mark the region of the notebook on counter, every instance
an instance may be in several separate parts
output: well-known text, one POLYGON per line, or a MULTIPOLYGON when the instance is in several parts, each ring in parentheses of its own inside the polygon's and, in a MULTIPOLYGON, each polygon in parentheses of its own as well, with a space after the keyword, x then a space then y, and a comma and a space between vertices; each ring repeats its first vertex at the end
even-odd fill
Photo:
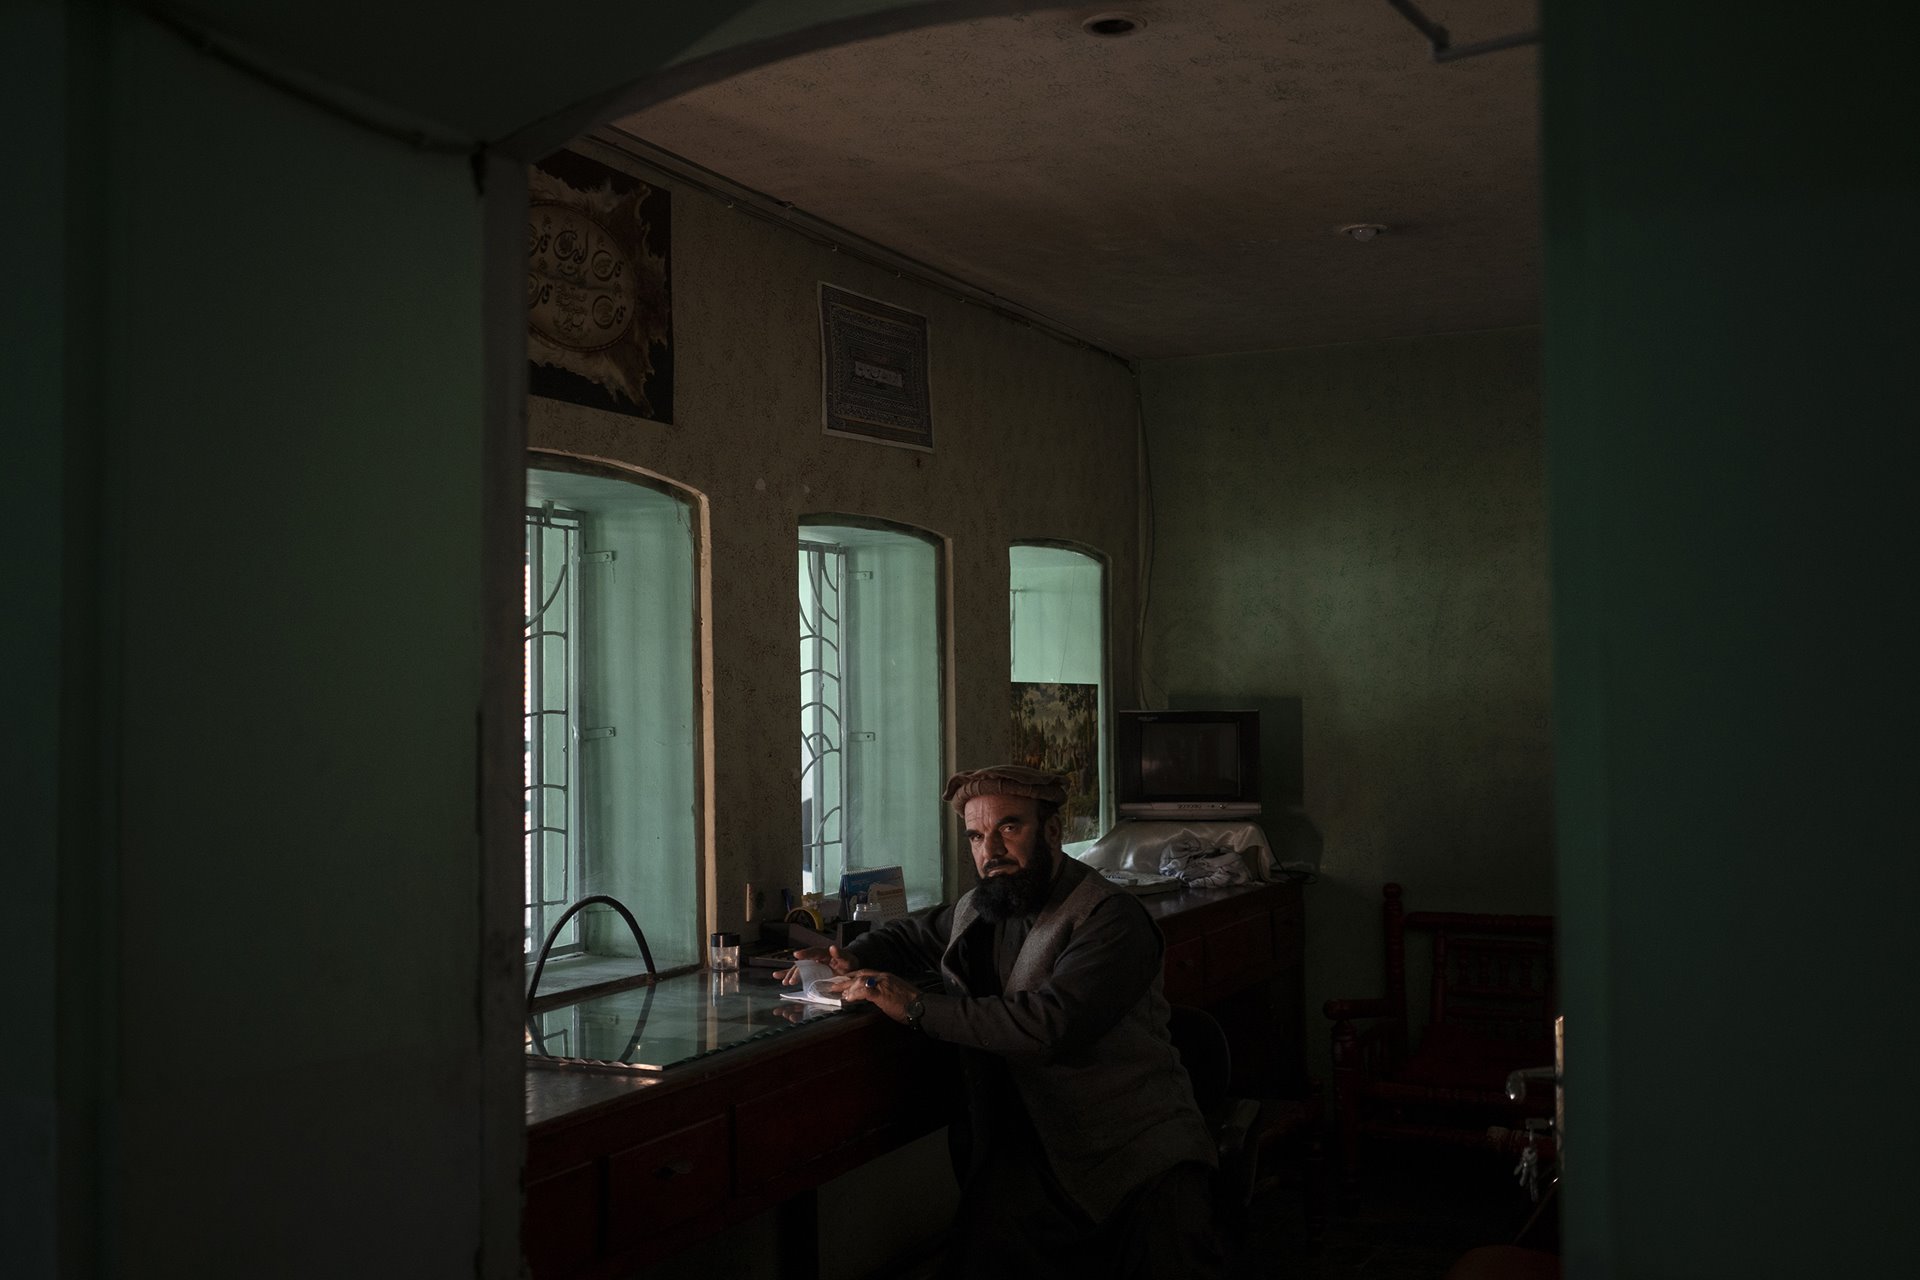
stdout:
POLYGON ((781 992, 780 999, 789 1001, 836 1008, 842 1007, 844 1002, 840 996, 828 989, 836 979, 829 965, 816 961, 800 961, 796 966, 798 971, 799 987, 796 991, 781 992))

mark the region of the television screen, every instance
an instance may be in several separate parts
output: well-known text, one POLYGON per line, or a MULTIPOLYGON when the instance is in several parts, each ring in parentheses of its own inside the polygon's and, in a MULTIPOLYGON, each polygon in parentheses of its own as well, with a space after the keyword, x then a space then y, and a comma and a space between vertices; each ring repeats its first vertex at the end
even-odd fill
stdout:
POLYGON ((1231 799, 1240 797, 1241 775, 1238 727, 1231 723, 1172 723, 1155 721, 1141 725, 1140 758, 1142 789, 1162 795, 1231 799))
POLYGON ((1252 817, 1259 813, 1259 718, 1255 711, 1128 711, 1120 711, 1116 718, 1116 799, 1119 816, 1184 819, 1252 817))

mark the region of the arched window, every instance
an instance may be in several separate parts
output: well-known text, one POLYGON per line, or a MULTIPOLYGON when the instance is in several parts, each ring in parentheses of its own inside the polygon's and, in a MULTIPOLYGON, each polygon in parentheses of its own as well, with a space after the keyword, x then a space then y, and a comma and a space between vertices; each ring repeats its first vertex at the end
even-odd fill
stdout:
MULTIPOLYGON (((588 894, 611 894, 635 912, 660 969, 700 960, 698 887, 701 857, 697 786, 700 720, 697 625, 697 495, 641 477, 542 453, 531 456, 527 482, 524 662, 526 947, 535 951, 566 908, 588 894)), ((592 909, 570 920, 550 954, 573 959, 547 968, 543 994, 632 970, 633 940, 616 914, 592 909), (594 958, 618 958, 616 966, 594 965, 594 958)))
POLYGON ((939 789, 942 785, 940 547, 935 537, 912 529, 816 516, 801 520, 798 551, 801 713, 801 822, 803 884, 807 891, 836 892, 844 872, 898 865, 903 868, 909 906, 931 905, 943 896, 939 789))
POLYGON ((1098 555, 1056 544, 1014 544, 1009 553, 1009 616, 1014 754, 1019 762, 1072 774, 1076 789, 1063 813, 1063 841, 1073 853, 1097 839, 1111 821, 1106 743, 1109 717, 1106 676, 1105 563, 1098 555))

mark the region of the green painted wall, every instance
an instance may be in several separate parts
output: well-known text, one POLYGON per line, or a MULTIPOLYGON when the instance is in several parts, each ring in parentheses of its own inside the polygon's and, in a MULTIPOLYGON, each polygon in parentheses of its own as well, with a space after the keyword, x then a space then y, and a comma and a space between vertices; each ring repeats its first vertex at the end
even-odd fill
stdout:
POLYGON ((1920 880, 1913 820, 1920 693, 1913 488, 1914 216, 1920 198, 1909 54, 1891 34, 1898 6, 1864 5, 1839 24, 1809 23, 1788 5, 1721 11, 1632 0, 1563 0, 1546 8, 1547 413, 1553 520, 1561 887, 1572 1175, 1567 1234, 1575 1277, 1882 1275, 1909 1269, 1912 931, 1920 880))
POLYGON ((108 163, 114 170, 104 254, 107 321, 94 350, 108 424, 109 687, 100 743, 111 750, 118 837, 111 894, 92 926, 115 959, 106 1060, 115 1116, 103 1181, 119 1220, 110 1246, 115 1274, 350 1273, 376 1241, 397 1270, 430 1271, 472 1251, 481 1234, 479 841, 474 818, 475 713, 480 701, 481 201, 464 157, 429 159, 326 118, 213 63, 141 19, 113 25, 108 163))
POLYGON ((0 1231, 7 1267, 29 1276, 52 1274, 63 1209, 79 1229, 89 1213, 81 1196, 62 1196, 56 1180, 77 1164, 72 1153, 88 1144, 70 1095, 90 1091, 90 1082, 74 1077, 91 1063, 91 1019, 60 1017, 62 1005, 89 1008, 101 977, 99 966, 60 929, 61 906, 63 849, 81 842, 95 799, 63 784, 62 724, 85 709, 65 694, 70 672, 93 661, 92 593, 84 589, 90 542, 68 533, 84 481, 97 423, 90 400, 74 395, 68 364, 80 322, 63 307, 75 245, 91 239, 89 175, 67 166, 68 152, 98 139, 96 121, 78 108, 88 85, 87 64, 98 55, 95 32, 74 22, 60 3, 0 6, 0 49, 10 50, 0 82, 0 109, 11 119, 39 124, 18 132, 0 198, 0 262, 12 304, 0 310, 0 426, 9 496, 0 513, 0 536, 13 551, 0 561, 9 624, 1 628, 0 769, 9 817, 3 842, 10 962, 0 968, 0 998, 21 1041, 0 1055, 0 1231))
MULTIPOLYGON (((1551 762, 1544 487, 1537 331, 1515 331, 1145 363, 1140 376, 1149 443, 1155 548, 1144 663, 1150 692, 1237 703, 1300 698, 1306 813, 1324 836, 1320 881, 1307 892, 1309 1070, 1327 1075, 1327 1027, 1317 1011, 1327 997, 1381 994, 1380 884, 1399 880, 1416 908, 1543 912, 1552 910, 1551 762)), ((1276 814, 1265 825, 1278 845, 1286 822, 1276 814)))
POLYGON ((0 8, 9 116, 22 124, 7 187, 7 358, 0 381, 21 546, 45 555, 6 557, 6 599, 36 630, 8 629, 25 801, 11 813, 10 936, 32 957, 6 988, 19 1033, 0 1083, 9 1275, 356 1274, 373 1258, 392 1273, 509 1275, 516 1272, 521 1069, 514 1027, 520 978, 514 859, 512 603, 511 549, 521 481, 523 165, 539 150, 663 89, 648 77, 730 19, 685 82, 776 55, 738 42, 784 38, 814 20, 908 22, 990 6, 872 0, 825 4, 580 4, 569 57, 527 59, 546 8, 517 0, 478 7, 452 28, 432 6, 207 0, 189 7, 277 75, 370 117, 449 138, 452 153, 415 149, 269 86, 115 0, 30 0, 0 8), (483 199, 466 144, 526 130, 482 163, 483 199))

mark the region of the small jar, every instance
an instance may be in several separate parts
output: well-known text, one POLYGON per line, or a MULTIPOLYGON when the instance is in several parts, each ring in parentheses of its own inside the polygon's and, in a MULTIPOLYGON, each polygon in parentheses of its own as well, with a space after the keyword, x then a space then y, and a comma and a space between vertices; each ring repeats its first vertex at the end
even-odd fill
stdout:
POLYGON ((737 972, 740 967, 740 935, 735 932, 715 932, 710 935, 709 968, 715 972, 737 972))

